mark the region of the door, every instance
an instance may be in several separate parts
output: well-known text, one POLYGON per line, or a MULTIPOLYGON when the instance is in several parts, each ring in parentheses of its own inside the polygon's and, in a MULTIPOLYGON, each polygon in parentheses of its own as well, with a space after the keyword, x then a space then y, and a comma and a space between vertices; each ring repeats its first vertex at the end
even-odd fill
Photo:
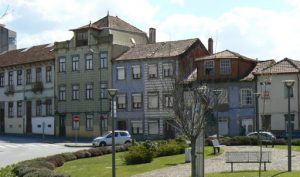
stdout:
POLYGON ((27 101, 26 104, 26 133, 32 133, 32 103, 31 101, 27 101))
POLYGON ((66 128, 65 123, 66 115, 60 115, 59 118, 59 136, 66 136, 66 128))
POLYGON ((253 119, 248 119, 250 118, 246 119, 242 119, 242 123, 243 131, 244 131, 243 136, 249 134, 247 133, 253 132, 253 119))
POLYGON ((165 121, 164 124, 164 135, 165 139, 170 139, 175 138, 175 128, 172 126, 174 125, 173 121, 165 121))
POLYGON ((219 121, 219 134, 222 135, 228 135, 228 118, 223 118, 225 117, 221 118, 220 116, 219 121))
POLYGON ((4 108, 2 104, 0 106, 0 133, 4 133, 4 124, 5 126, 4 121, 4 108))
POLYGON ((118 121, 117 129, 120 130, 127 130, 126 121, 124 120, 120 121, 118 121))

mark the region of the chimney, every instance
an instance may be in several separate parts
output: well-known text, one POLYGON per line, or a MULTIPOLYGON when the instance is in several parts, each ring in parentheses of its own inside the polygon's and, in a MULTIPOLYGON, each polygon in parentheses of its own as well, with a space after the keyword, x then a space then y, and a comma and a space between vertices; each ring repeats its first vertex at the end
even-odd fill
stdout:
POLYGON ((156 29, 154 28, 149 28, 149 43, 151 44, 156 43, 156 29))
POLYGON ((212 56, 213 52, 213 40, 214 39, 210 38, 208 40, 208 50, 209 54, 211 54, 212 56))

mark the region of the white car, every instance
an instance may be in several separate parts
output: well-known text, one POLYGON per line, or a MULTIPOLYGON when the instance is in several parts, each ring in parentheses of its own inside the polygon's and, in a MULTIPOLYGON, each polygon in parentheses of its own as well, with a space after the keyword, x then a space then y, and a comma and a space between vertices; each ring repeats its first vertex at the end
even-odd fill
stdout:
MULTIPOLYGON (((132 142, 131 136, 128 131, 116 130, 115 131, 115 143, 116 145, 127 144, 131 144, 132 142)), ((112 133, 110 130, 108 133, 103 136, 96 137, 92 142, 92 145, 95 146, 101 146, 112 145, 112 133)))

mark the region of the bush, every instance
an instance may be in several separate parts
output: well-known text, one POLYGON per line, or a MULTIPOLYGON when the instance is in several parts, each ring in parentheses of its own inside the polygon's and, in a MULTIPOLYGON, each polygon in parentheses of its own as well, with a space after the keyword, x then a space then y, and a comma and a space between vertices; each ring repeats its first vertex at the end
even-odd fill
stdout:
POLYGON ((37 169, 34 171, 32 171, 23 176, 24 177, 69 177, 68 175, 58 174, 48 169, 43 168, 41 169, 37 169))
POLYGON ((15 166, 12 171, 17 175, 22 177, 23 176, 30 172, 34 171, 38 169, 45 169, 54 170, 55 166, 51 163, 44 160, 46 159, 33 159, 35 160, 30 160, 21 162, 16 165, 15 166))
POLYGON ((300 146, 300 139, 295 139, 297 140, 292 140, 292 145, 299 146, 300 146))
POLYGON ((63 165, 65 161, 65 157, 64 159, 63 155, 57 154, 59 155, 55 155, 46 157, 45 161, 46 160, 48 162, 52 163, 55 167, 59 167, 63 165))
POLYGON ((15 173, 13 172, 14 166, 15 165, 11 165, 9 166, 5 166, 7 167, 0 168, 0 177, 16 177, 15 173))
POLYGON ((77 158, 78 159, 85 158, 85 154, 84 151, 78 151, 74 152, 74 154, 77 158))
POLYGON ((103 153, 101 149, 102 148, 92 148, 87 150, 90 152, 91 156, 92 157, 99 156, 103 155, 103 153))
POLYGON ((184 151, 187 146, 184 142, 177 142, 176 140, 172 140, 168 142, 163 144, 159 145, 156 151, 155 150, 155 155, 156 157, 167 156, 173 155, 180 154, 184 153, 184 151))
POLYGON ((123 157, 123 159, 127 165, 137 164, 146 163, 150 163, 153 159, 153 153, 148 149, 145 146, 141 145, 137 145, 129 148, 128 152, 125 153, 123 157))
POLYGON ((64 154, 60 154, 64 157, 65 161, 70 161, 78 159, 77 158, 75 154, 73 153, 62 153, 64 154))

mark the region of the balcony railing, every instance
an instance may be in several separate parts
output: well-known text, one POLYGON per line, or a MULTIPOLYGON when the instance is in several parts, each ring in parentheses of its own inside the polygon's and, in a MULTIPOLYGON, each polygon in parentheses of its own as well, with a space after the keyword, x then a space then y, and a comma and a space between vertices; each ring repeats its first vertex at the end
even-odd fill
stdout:
POLYGON ((42 93, 44 88, 43 86, 43 82, 35 82, 32 87, 32 91, 35 93, 39 93, 38 92, 42 93))
POLYGON ((16 92, 15 91, 14 85, 7 85, 6 87, 5 94, 8 95, 12 95, 16 92))

